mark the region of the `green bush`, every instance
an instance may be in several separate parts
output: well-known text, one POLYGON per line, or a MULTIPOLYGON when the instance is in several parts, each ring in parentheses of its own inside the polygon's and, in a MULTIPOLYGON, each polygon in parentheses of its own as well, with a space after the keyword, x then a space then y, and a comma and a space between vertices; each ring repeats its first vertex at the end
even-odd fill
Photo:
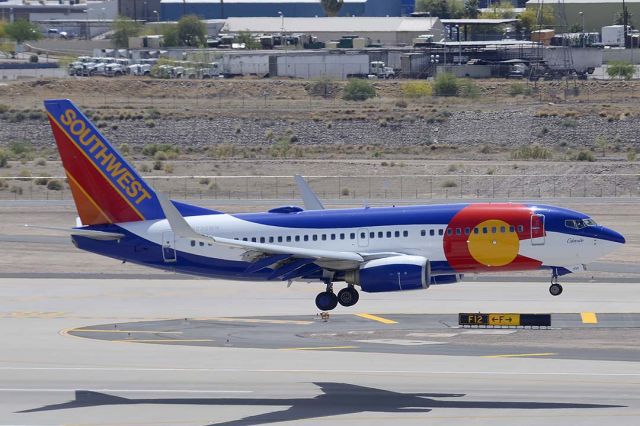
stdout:
POLYGON ((344 89, 343 100, 359 101, 363 101, 376 96, 376 90, 374 86, 369 82, 365 80, 357 79, 351 79, 344 89))
POLYGON ((338 87, 335 81, 328 77, 324 76, 309 83, 306 87, 307 93, 311 96, 317 96, 327 98, 332 98, 337 91, 338 87))
POLYGON ((591 152, 583 150, 578 153, 572 159, 579 161, 595 162, 596 160, 594 156, 591 152))
POLYGON ((523 146, 519 148, 511 153, 511 158, 516 160, 539 159, 548 159, 552 158, 552 154, 550 150, 539 145, 535 144, 533 145, 529 145, 523 146))
POLYGON ((9 154, 5 149, 1 149, 0 147, 0 168, 8 167, 9 154))
POLYGON ((459 96, 472 99, 475 99, 479 97, 481 93, 479 86, 471 79, 465 79, 460 82, 459 87, 459 91, 458 89, 459 96))
POLYGON ((451 180, 447 180, 443 182, 442 187, 447 188, 454 188, 458 186, 458 185, 455 181, 451 180))
POLYGON ((510 87, 509 94, 512 96, 523 95, 527 96, 532 94, 532 90, 531 87, 519 82, 513 82, 510 87))
POLYGON ((48 190, 59 191, 63 189, 63 184, 61 181, 57 180, 50 180, 47 184, 47 186, 46 186, 48 190))
POLYGON ((437 75, 433 87, 433 91, 436 95, 441 96, 457 96, 460 89, 460 85, 458 79, 453 74, 449 73, 443 73, 437 75))
POLYGON ((8 112, 10 108, 8 108, 10 107, 4 104, 0 104, 0 113, 4 113, 8 112))
POLYGON ((607 74, 612 78, 624 78, 626 81, 632 78, 635 72, 635 68, 633 64, 625 61, 614 61, 608 64, 607 70, 607 74))
POLYGON ((48 184, 49 180, 49 178, 43 177, 39 178, 34 179, 35 186, 36 185, 38 185, 43 186, 48 184))
POLYGON ((429 82, 423 81, 409 81, 401 85, 401 89, 404 96, 410 98, 417 98, 429 96, 433 95, 433 88, 429 82))
POLYGON ((43 158, 37 158, 35 161, 35 165, 38 166, 46 166, 47 163, 45 159, 43 158))

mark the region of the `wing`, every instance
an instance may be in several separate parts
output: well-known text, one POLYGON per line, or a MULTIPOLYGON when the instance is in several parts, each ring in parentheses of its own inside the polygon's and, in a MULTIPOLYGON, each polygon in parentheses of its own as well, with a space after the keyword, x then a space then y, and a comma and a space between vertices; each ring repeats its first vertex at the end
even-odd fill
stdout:
POLYGON ((312 263, 320 267, 335 270, 345 270, 357 268, 361 263, 372 259, 397 255, 397 253, 370 253, 362 254, 354 252, 313 249, 238 240, 201 234, 193 229, 164 194, 158 193, 158 199, 171 228, 177 237, 210 243, 220 244, 244 249, 255 254, 255 262, 247 271, 256 271, 278 263, 279 267, 272 278, 290 279, 300 275, 294 273, 304 271, 308 274, 312 263))

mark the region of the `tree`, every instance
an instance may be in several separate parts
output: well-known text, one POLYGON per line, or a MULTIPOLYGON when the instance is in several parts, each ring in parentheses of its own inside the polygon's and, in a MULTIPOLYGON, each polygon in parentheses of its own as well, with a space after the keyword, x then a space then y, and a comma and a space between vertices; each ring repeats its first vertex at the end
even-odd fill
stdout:
POLYGON ((129 38, 139 36, 142 30, 142 25, 126 16, 118 16, 114 21, 112 25, 113 32, 112 41, 116 48, 129 48, 129 38))
POLYGON ((248 31, 240 31, 235 40, 239 43, 244 44, 246 49, 251 50, 256 50, 261 48, 261 43, 257 41, 255 36, 254 36, 248 31))
POLYGON ((320 0, 321 5, 327 17, 333 17, 337 16, 343 5, 345 0, 320 0))
POLYGON ((5 21, 1 20, 0 21, 0 39, 5 37, 6 35, 5 27, 6 25, 5 21))
POLYGON ((179 46, 200 47, 206 45, 206 36, 207 32, 205 23, 200 20, 196 15, 184 15, 178 22, 177 28, 179 41, 179 46))
POLYGON ((159 32, 163 35, 163 45, 166 47, 176 47, 180 46, 180 43, 178 33, 178 26, 175 24, 163 24, 161 27, 159 32))
POLYGON ((350 79, 344 90, 343 99, 347 100, 358 101, 362 101, 376 96, 376 89, 371 83, 366 80, 354 79, 350 79))
POLYGON ((583 28, 581 24, 579 23, 575 23, 571 25, 568 30, 569 33, 579 33, 583 32, 583 28))
POLYGON ((476 19, 478 17, 479 13, 479 1, 477 0, 466 0, 464 4, 464 14, 466 18, 476 19))
POLYGON ((530 32, 537 29, 549 27, 553 27, 556 20, 554 10, 551 6, 545 5, 541 9, 532 7, 528 8, 518 16, 522 27, 525 31, 530 32), (538 15, 540 11, 540 19, 538 22, 538 15))
POLYGON ((421 12, 428 12, 431 16, 443 19, 453 19, 462 17, 465 12, 464 0, 416 0, 416 11, 421 12))
POLYGON ((622 78, 626 80, 630 80, 633 76, 635 72, 635 68, 633 64, 625 61, 614 61, 609 64, 607 68, 607 73, 610 77, 615 78, 615 77, 622 78))
MULTIPOLYGON (((617 12, 614 19, 614 24, 617 25, 624 25, 624 12, 617 12)), ((632 20, 633 14, 627 11, 627 25, 633 28, 633 25, 631 21, 632 20)))
POLYGON ((24 19, 19 19, 11 23, 5 24, 4 29, 7 36, 14 41, 19 44, 27 41, 38 40, 42 38, 42 35, 39 30, 38 26, 24 19))

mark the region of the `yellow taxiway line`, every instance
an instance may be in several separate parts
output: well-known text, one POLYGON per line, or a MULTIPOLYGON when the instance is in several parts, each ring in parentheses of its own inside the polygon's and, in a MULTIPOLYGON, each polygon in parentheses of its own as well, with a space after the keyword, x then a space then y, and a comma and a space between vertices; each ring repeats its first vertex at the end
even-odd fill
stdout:
POLYGON ((597 316, 596 313, 592 312, 581 312, 581 319, 583 324, 597 324, 598 322, 597 316))
POLYGON ((357 316, 362 318, 371 320, 379 322, 385 324, 397 324, 397 321, 395 321, 381 317, 378 316, 365 313, 361 313, 359 314, 354 314, 357 316))
POLYGON ((521 357, 527 357, 544 356, 548 356, 557 355, 557 353, 527 353, 523 354, 505 354, 495 355, 481 356, 484 358, 502 358, 521 357))
POLYGON ((124 339, 120 340, 113 340, 113 342, 126 343, 168 343, 201 342, 213 342, 213 339, 124 339))
POLYGON ((140 334, 138 333, 153 334, 183 334, 183 332, 177 331, 154 331, 144 330, 146 331, 138 330, 119 330, 113 329, 115 330, 93 329, 72 329, 67 332, 80 332, 103 333, 133 333, 140 334))

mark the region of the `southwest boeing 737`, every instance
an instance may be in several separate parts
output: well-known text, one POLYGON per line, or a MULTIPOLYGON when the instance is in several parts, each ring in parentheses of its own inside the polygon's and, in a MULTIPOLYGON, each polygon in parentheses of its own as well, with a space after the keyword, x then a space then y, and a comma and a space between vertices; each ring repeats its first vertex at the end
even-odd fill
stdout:
POLYGON ((228 214, 170 200, 153 189, 70 100, 46 100, 45 106, 79 216, 78 227, 66 230, 77 248, 124 261, 182 273, 235 280, 319 282, 325 287, 315 299, 319 310, 333 310, 337 305, 352 306, 359 300, 357 286, 365 293, 425 289, 430 286, 460 282, 464 273, 474 273, 547 269, 551 274, 550 294, 557 296, 563 291, 557 277, 585 269, 584 265, 601 257, 626 243, 622 235, 597 223, 586 214, 554 206, 519 203, 456 204, 326 210, 303 181, 298 178, 307 210, 297 207, 279 207, 264 213, 228 214), (347 283, 336 295, 333 286, 338 282, 347 283))

